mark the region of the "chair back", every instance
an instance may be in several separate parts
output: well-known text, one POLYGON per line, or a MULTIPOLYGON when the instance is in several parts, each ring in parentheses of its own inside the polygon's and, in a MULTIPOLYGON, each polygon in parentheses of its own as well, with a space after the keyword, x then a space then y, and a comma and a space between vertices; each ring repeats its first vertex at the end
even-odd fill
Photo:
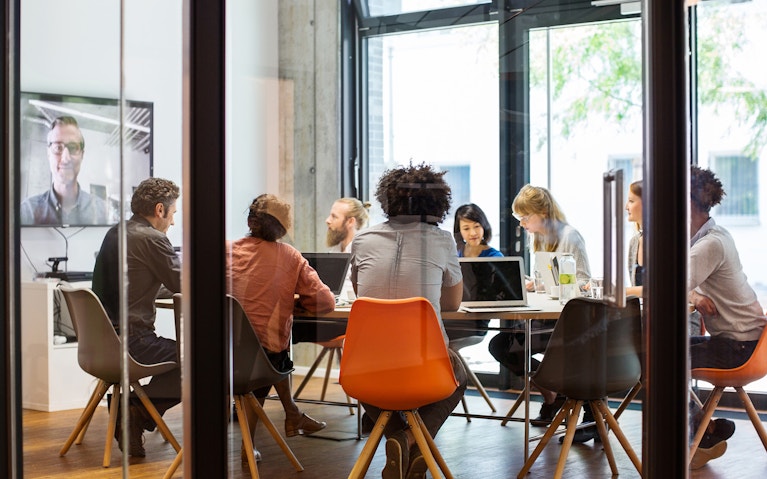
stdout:
MULTIPOLYGON (((60 290, 65 299, 77 335, 78 347, 78 362, 81 368, 89 374, 112 384, 120 383, 121 378, 120 360, 121 356, 121 341, 98 297, 88 288, 76 288, 66 285, 61 285, 60 290)), ((175 362, 166 362, 149 365, 142 365, 129 356, 129 375, 131 382, 154 374, 158 374, 177 367, 175 362)))
POLYGON ((174 320, 176 342, 177 360, 180 365, 183 361, 182 352, 182 335, 183 337, 182 325, 183 297, 181 293, 174 293, 172 297, 173 302, 174 320))
POLYGON ((440 322, 431 303, 423 297, 387 300, 362 297, 353 303, 348 320, 343 355, 340 368, 340 384, 349 396, 386 410, 410 410, 448 397, 458 386, 447 350, 440 322))
POLYGON ((586 400, 597 399, 631 388, 637 383, 641 375, 641 316, 639 298, 629 297, 625 308, 619 308, 603 301, 586 298, 574 298, 566 303, 552 333, 542 361, 532 378, 540 387, 559 392, 572 399, 586 400))
POLYGON ((232 295, 227 295, 226 304, 226 318, 230 320, 232 341, 232 357, 233 363, 232 386, 234 394, 245 394, 259 388, 273 385, 288 377, 293 370, 285 371, 278 371, 273 367, 262 346, 249 320, 240 303, 232 295))
POLYGON ((755 349, 749 359, 742 365, 736 368, 728 369, 706 368, 691 369, 691 378, 708 382, 716 386, 729 387, 742 387, 762 378, 767 375, 767 326, 765 326, 762 331, 760 338, 755 349))

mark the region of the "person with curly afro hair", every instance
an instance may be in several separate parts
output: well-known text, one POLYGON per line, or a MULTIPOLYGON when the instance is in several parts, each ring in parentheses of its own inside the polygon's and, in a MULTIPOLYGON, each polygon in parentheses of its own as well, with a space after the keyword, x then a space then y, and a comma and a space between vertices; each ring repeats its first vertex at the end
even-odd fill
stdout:
MULTIPOLYGON (((351 279, 358 296, 388 299, 396 299, 420 296, 429 299, 439 318, 442 310, 455 310, 460 306, 463 290, 463 282, 454 239, 451 233, 438 227, 450 208, 451 189, 444 179, 445 172, 440 172, 425 164, 402 166, 384 172, 378 184, 376 195, 388 220, 360 231, 352 242, 351 279)), ((399 416, 394 416, 386 428, 386 464, 382 472, 383 479, 425 479, 427 467, 410 430, 399 416)), ((448 350, 454 373, 459 385, 450 397, 419 408, 419 412, 427 429, 433 437, 459 402, 465 390, 467 375, 455 351, 448 350)), ((368 404, 363 404, 366 414, 374 421, 380 414, 380 409, 368 404)), ((449 339, 442 329, 446 346, 449 339)))
MULTIPOLYGON (((692 165, 690 172, 690 246, 688 276, 688 300, 700 314, 710 336, 695 336, 690 338, 690 367, 694 369, 709 367, 727 369, 735 368, 745 363, 753 352, 767 322, 755 292, 748 283, 733 238, 726 229, 716 224, 710 216, 711 208, 721 202, 725 192, 721 182, 712 171, 692 165)), ((726 440, 734 433, 735 423, 726 419, 711 420, 691 463, 691 468, 700 468, 710 460, 722 456, 726 450, 726 440)), ((699 407, 693 402, 691 406, 690 430, 693 435, 703 417, 699 407)))

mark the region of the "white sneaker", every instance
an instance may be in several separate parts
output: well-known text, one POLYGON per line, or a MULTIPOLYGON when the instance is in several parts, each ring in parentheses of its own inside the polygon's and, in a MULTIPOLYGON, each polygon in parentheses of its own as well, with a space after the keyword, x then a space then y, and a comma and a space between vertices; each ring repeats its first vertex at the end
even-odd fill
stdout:
POLYGON ((711 460, 721 457, 726 452, 727 446, 727 441, 721 441, 707 449, 698 447, 690 463, 690 469, 698 469, 703 467, 711 460))

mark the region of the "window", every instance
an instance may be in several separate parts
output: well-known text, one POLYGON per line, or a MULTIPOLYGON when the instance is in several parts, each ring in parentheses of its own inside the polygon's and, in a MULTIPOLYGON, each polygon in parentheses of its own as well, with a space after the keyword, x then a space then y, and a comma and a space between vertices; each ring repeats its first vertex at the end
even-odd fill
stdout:
POLYGON ((720 205, 715 208, 714 214, 722 223, 742 225, 751 224, 758 224, 759 216, 758 171, 758 159, 736 154, 730 155, 714 155, 709 159, 710 167, 722 181, 726 194, 720 205))

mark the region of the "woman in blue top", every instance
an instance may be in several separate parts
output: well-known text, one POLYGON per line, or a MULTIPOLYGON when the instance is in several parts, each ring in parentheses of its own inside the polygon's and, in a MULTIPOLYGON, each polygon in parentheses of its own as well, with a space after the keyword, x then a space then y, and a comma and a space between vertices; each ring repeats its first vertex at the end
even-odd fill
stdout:
MULTIPOLYGON (((457 208, 454 220, 454 235, 457 247, 457 253, 459 257, 498 257, 503 256, 501 252, 487 244, 492 239, 492 229, 484 212, 476 204, 468 203, 457 208)), ((450 321, 446 330, 449 340, 449 347, 455 351, 481 342, 486 334, 486 330, 489 320, 478 321, 474 320, 450 321), (478 325, 482 329, 477 329, 478 325)))
POLYGON ((496 249, 489 246, 488 243, 492 237, 492 229, 486 216, 482 210, 476 205, 472 203, 468 203, 461 206, 456 210, 454 224, 454 235, 457 246, 457 252, 459 257, 494 257, 503 256, 501 252, 496 249))

